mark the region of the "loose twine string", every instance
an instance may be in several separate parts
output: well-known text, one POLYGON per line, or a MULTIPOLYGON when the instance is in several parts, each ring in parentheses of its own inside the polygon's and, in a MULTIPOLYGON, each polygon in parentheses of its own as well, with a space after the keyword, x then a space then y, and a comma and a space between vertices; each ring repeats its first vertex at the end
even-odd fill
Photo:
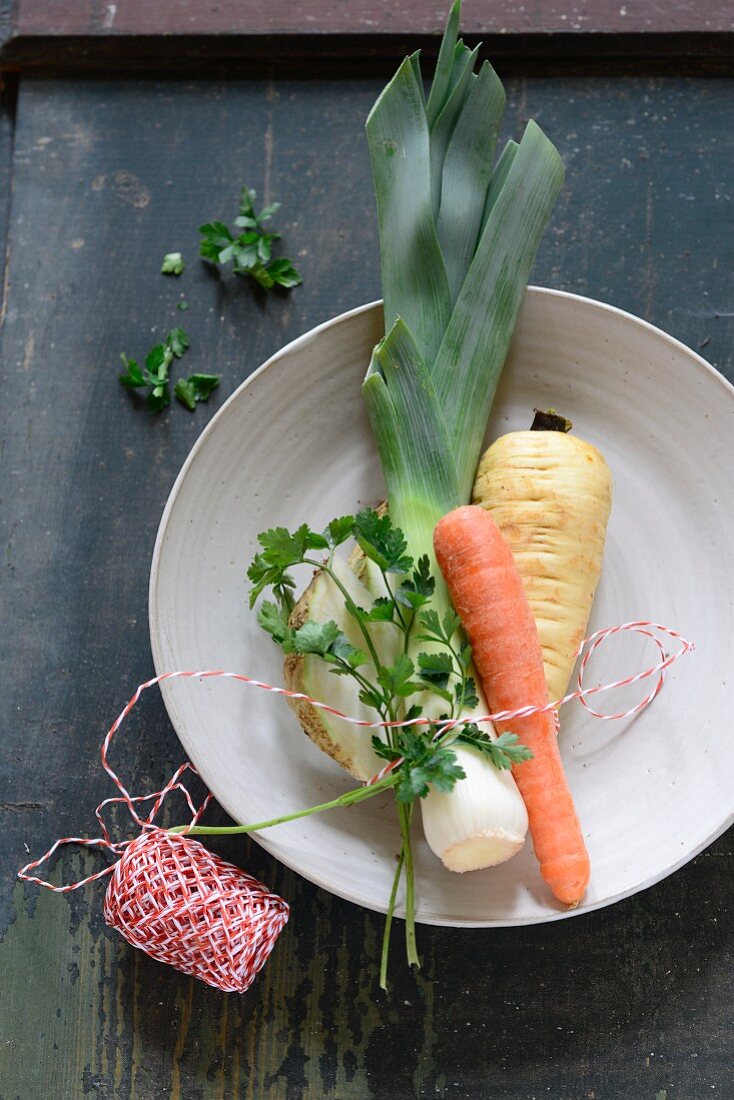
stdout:
MULTIPOLYGON (((192 815, 188 830, 198 822, 212 797, 208 793, 198 808, 182 779, 185 772, 198 773, 191 763, 181 765, 163 789, 150 795, 131 796, 108 762, 111 740, 144 691, 165 680, 225 678, 248 684, 271 693, 305 701, 354 725, 374 729, 431 722, 423 717, 407 722, 372 722, 347 716, 333 707, 308 696, 225 670, 190 670, 165 673, 141 684, 107 733, 101 749, 102 764, 120 793, 103 801, 95 812, 103 835, 95 839, 69 837, 58 840, 42 858, 25 866, 19 876, 62 894, 110 874, 104 902, 104 920, 129 942, 154 958, 223 991, 244 993, 264 966, 289 915, 289 905, 269 888, 236 866, 221 859, 185 833, 171 833, 153 823, 167 794, 181 790, 192 815), (56 886, 28 873, 52 856, 60 846, 69 843, 98 848, 119 857, 114 863, 76 883, 56 886), (103 814, 106 806, 122 802, 141 831, 134 839, 112 842, 103 814), (152 807, 146 816, 140 804, 153 801, 152 807)), ((496 721, 554 710, 576 697, 596 718, 617 719, 632 715, 650 703, 662 688, 667 668, 692 646, 675 632, 649 622, 635 622, 595 633, 582 644, 587 648, 580 666, 578 690, 557 701, 540 707, 528 706, 487 715, 474 721, 496 721), (654 667, 610 684, 584 689, 582 679, 590 656, 606 637, 625 630, 640 633, 655 642, 661 659, 654 667), (645 699, 625 712, 609 715, 591 709, 586 697, 636 682, 657 673, 659 678, 645 699), (679 650, 668 656, 661 635, 678 641, 679 650)), ((470 720, 465 718, 440 723, 436 728, 436 738, 470 720)), ((373 784, 401 763, 394 760, 369 781, 373 784)))
MULTIPOLYGON (((594 718, 610 721, 623 720, 643 710, 656 698, 663 686, 667 669, 695 646, 676 631, 655 622, 638 620, 597 631, 583 640, 574 656, 584 654, 579 668, 577 689, 557 700, 541 706, 530 705, 480 716, 465 717, 441 723, 437 737, 461 724, 507 721, 556 710, 577 699, 594 718), (623 632, 637 633, 651 640, 657 647, 660 657, 659 662, 643 671, 609 683, 584 688, 583 679, 589 660, 601 644, 610 637, 623 632), (657 675, 658 679, 648 695, 629 709, 611 714, 605 714, 593 709, 587 701, 589 697, 631 685, 657 675), (664 638, 678 643, 679 648, 671 653, 666 653, 664 638)), ((230 679, 293 700, 301 700, 352 725, 372 730, 435 724, 431 718, 420 717, 406 721, 370 721, 346 715, 328 704, 304 694, 266 683, 240 673, 215 669, 211 670, 179 670, 162 673, 141 684, 106 734, 101 749, 102 766, 120 792, 118 796, 105 799, 94 811, 103 833, 99 838, 66 837, 57 840, 43 856, 25 866, 17 875, 21 879, 41 885, 57 893, 66 893, 112 873, 117 864, 112 864, 78 882, 58 886, 28 873, 51 858, 61 846, 69 844, 99 848, 119 856, 136 840, 112 841, 101 812, 109 805, 124 803, 134 821, 145 833, 159 829, 154 820, 167 796, 174 791, 182 791, 192 816, 189 827, 196 825, 213 797, 208 792, 198 809, 181 778, 187 770, 197 777, 199 772, 190 762, 181 765, 163 789, 152 794, 131 796, 108 762, 108 754, 111 741, 144 692, 164 681, 178 679, 230 679), (155 800, 147 816, 141 817, 135 808, 138 804, 155 800)), ((401 763, 400 759, 391 762, 368 781, 367 786, 376 783, 401 763)))

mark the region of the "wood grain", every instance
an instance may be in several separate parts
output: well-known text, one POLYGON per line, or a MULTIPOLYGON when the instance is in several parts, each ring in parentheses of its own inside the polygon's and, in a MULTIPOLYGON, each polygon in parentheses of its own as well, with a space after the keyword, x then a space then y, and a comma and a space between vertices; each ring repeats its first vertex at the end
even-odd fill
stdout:
MULTIPOLYGON (((731 1093, 732 854, 729 834, 666 882, 610 909, 557 925, 492 931, 420 930, 423 971, 406 974, 396 932, 391 995, 375 988, 381 918, 329 896, 277 865, 252 842, 222 841, 212 847, 259 875, 292 903, 292 919, 256 986, 243 998, 216 993, 150 961, 103 927, 99 886, 60 898, 14 882, 17 866, 62 835, 93 829, 93 807, 111 791, 99 765, 98 748, 107 723, 151 669, 146 620, 147 573, 157 524, 174 477, 203 425, 237 383, 281 344, 319 321, 378 295, 377 246, 363 123, 379 82, 22 81, 14 145, 7 310, 0 341, 4 371, 0 504, 5 542, 0 591, 7 626, 0 638, 0 812, 5 839, 0 854, 1 1098, 230 1098, 334 1100, 464 1096, 511 1100, 603 1100, 701 1099, 731 1093), (283 204, 277 224, 306 281, 290 295, 264 300, 196 260, 197 225, 209 217, 231 218, 243 182, 283 204), (139 355, 177 322, 191 333, 190 367, 223 373, 222 390, 193 416, 178 406, 154 421, 117 384, 120 351, 139 355), (158 275, 161 256, 181 248, 188 266, 179 281, 158 275)), ((734 377, 731 271, 734 266, 734 98, 727 80, 577 80, 510 80, 507 134, 533 115, 546 127, 564 155, 568 179, 534 273, 534 281, 607 300, 659 324, 734 377)), ((135 792, 157 788, 182 757, 161 705, 149 692, 114 754, 121 773, 135 792)), ((68 881, 101 865, 95 855, 72 853, 55 865, 53 879, 68 881)))
MULTIPOLYGON (((32 0, 17 0, 16 21, 19 34, 181 34, 260 34, 325 35, 355 33, 371 37, 380 34, 441 34, 449 3, 426 3, 422 0, 374 0, 369 5, 352 0, 304 0, 296 5, 290 0, 274 0, 266 5, 257 0, 220 0, 216 3, 201 3, 196 0, 118 0, 113 4, 90 0, 46 0, 42 5, 32 0)), ((473 35, 578 31, 582 33, 650 33, 731 32, 734 27, 732 6, 724 0, 709 0, 704 9, 693 0, 676 0, 667 4, 625 4, 615 0, 544 0, 532 5, 503 3, 489 5, 483 0, 463 0, 462 25, 465 32, 473 35)))
MULTIPOLYGON (((17 89, 16 82, 6 80, 4 84, 0 84, 0 267, 5 271, 5 257, 12 182, 12 160, 14 121, 17 89)), ((3 315, 4 281, 0 288, 0 320, 3 315)))
MULTIPOLYGON (((213 4, 195 0, 47 0, 42 5, 35 0, 5 0, 5 29, 0 18, 0 42, 5 66, 29 69, 38 67, 104 69, 107 74, 132 66, 149 68, 176 67, 178 75, 235 64, 244 59, 257 64, 318 58, 331 68, 346 55, 361 63, 367 58, 396 57, 419 46, 434 55, 449 5, 427 4, 420 0, 376 0, 368 6, 355 0, 306 0, 297 4, 289 0, 221 0, 213 4)), ((703 8, 694 0, 676 0, 668 4, 622 3, 618 0, 540 0, 533 4, 489 4, 482 0, 464 0, 462 31, 472 43, 482 37, 489 44, 493 57, 525 63, 541 60, 580 65, 596 58, 646 61, 674 57, 691 66, 731 65, 734 16, 729 0, 709 0, 703 8)))

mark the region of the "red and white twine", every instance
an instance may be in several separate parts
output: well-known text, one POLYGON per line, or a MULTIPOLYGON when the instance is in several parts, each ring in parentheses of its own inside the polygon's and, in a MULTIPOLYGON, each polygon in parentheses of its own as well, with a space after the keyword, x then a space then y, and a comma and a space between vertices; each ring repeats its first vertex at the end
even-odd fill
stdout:
MULTIPOLYGON (((467 721, 478 723, 507 721, 541 713, 554 712, 557 733, 559 728, 558 709, 569 702, 577 699, 593 717, 603 720, 622 720, 638 713, 650 704, 662 689, 667 671, 674 662, 694 648, 693 643, 685 639, 675 630, 650 621, 636 620, 597 631, 582 641, 574 654, 574 660, 584 653, 579 667, 577 689, 557 700, 541 706, 527 706, 510 710, 501 710, 484 716, 459 719, 442 723, 438 735, 442 735, 467 721), (661 659, 657 664, 637 673, 609 683, 584 688, 583 680, 589 660, 597 649, 607 638, 624 632, 637 633, 652 640, 658 649, 661 659), (626 710, 612 714, 605 714, 592 709, 586 697, 632 685, 655 675, 659 676, 652 690, 640 701, 626 710), (660 634, 679 644, 679 648, 671 653, 667 653, 660 634)), ((376 783, 402 763, 402 758, 390 762, 368 781, 368 785, 376 783)), ((409 722, 384 724, 406 726, 431 721, 420 717, 409 722)), ((364 722, 355 724, 369 725, 364 722)))
MULTIPOLYGON (((287 903, 239 868, 208 852, 199 842, 183 834, 172 834, 153 823, 166 796, 175 791, 181 791, 192 815, 189 827, 197 824, 212 798, 208 793, 198 809, 181 778, 186 771, 199 775, 192 763, 183 763, 163 789, 150 795, 131 796, 107 761, 110 742, 145 690, 170 679, 232 679, 289 699, 304 701, 355 726, 371 729, 428 724, 433 720, 421 716, 406 722, 370 721, 348 716, 323 701, 234 672, 215 670, 171 670, 140 684, 105 736, 101 749, 101 763, 120 793, 103 801, 95 812, 103 835, 96 839, 69 837, 57 840, 45 855, 20 870, 19 877, 62 894, 111 874, 104 906, 105 920, 130 943, 157 959, 222 990, 244 992, 266 961, 290 913, 287 903), (98 848, 120 857, 118 861, 75 883, 57 886, 30 874, 66 843, 98 848), (101 813, 107 805, 123 803, 142 832, 136 839, 113 842, 101 813), (137 805, 153 801, 147 816, 139 816, 137 805)), ((528 706, 442 723, 440 734, 463 723, 504 721, 556 710, 576 699, 597 719, 620 720, 633 716, 652 702, 663 686, 667 669, 694 646, 674 630, 653 622, 640 620, 597 631, 582 642, 575 656, 585 653, 580 663, 577 690, 542 706, 528 706), (635 632, 651 640, 659 650, 660 662, 643 671, 606 684, 583 688, 583 678, 590 658, 605 639, 622 632, 635 632), (652 690, 632 708, 608 715, 592 709, 587 700, 590 696, 631 685, 656 675, 652 690), (663 638, 679 644, 675 652, 667 653, 663 638)), ((372 785, 400 764, 399 760, 390 763, 368 782, 372 785)))

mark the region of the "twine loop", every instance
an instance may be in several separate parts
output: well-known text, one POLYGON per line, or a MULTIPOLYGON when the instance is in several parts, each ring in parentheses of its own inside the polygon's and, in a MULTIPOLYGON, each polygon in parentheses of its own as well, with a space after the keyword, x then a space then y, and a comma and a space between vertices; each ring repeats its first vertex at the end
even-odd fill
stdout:
MULTIPOLYGON (((170 833, 154 823, 166 796, 180 790, 192 815, 188 828, 198 823, 212 797, 209 793, 198 807, 182 779, 186 772, 199 775, 192 763, 182 764, 162 790, 146 795, 131 796, 107 760, 111 740, 146 690, 167 680, 224 678, 241 682, 273 694, 304 701, 355 726, 373 729, 435 724, 430 718, 388 722, 357 719, 305 694, 268 684, 239 673, 219 670, 174 670, 152 678, 139 686, 106 735, 101 748, 101 763, 120 793, 103 801, 95 811, 102 835, 97 838, 66 837, 56 841, 45 855, 21 869, 18 877, 63 894, 111 874, 104 904, 105 921, 130 943, 155 958, 224 991, 244 992, 264 965, 290 913, 287 903, 247 873, 213 854, 185 833, 170 833), (95 847, 118 857, 117 861, 77 882, 58 886, 30 874, 66 844, 95 847), (133 839, 113 842, 102 813, 107 805, 124 804, 141 833, 133 839), (153 801, 152 809, 142 817, 137 807, 153 801)), ((675 631, 654 622, 639 620, 597 631, 584 640, 574 656, 582 655, 576 690, 542 706, 529 706, 440 723, 436 737, 467 722, 498 722, 553 711, 575 699, 600 720, 621 720, 641 711, 659 694, 670 666, 694 646, 675 631), (582 681, 591 656, 608 637, 623 632, 638 633, 654 642, 661 660, 643 671, 606 684, 585 688, 582 681), (591 708, 588 697, 656 677, 651 691, 633 707, 619 713, 605 714, 591 708), (679 646, 672 654, 666 651, 665 639, 679 646)), ((399 759, 389 763, 367 783, 374 784, 403 762, 399 759)))

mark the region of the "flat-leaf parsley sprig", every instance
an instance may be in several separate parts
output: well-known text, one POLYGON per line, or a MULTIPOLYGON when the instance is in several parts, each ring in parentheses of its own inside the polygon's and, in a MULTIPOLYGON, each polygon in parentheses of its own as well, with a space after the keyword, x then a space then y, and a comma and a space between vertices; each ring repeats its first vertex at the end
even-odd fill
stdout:
POLYGON ((212 221, 201 226, 200 256, 206 260, 221 265, 232 263, 234 274, 250 276, 266 291, 278 286, 288 289, 301 284, 302 279, 291 260, 285 257, 272 258, 273 245, 281 238, 281 234, 267 231, 264 225, 280 207, 280 203, 271 203, 256 214, 254 207, 257 192, 245 186, 240 193, 239 214, 235 220, 235 226, 242 232, 234 233, 222 221, 212 221))
MULTIPOLYGON (((447 706, 446 719, 453 719, 465 708, 473 709, 477 704, 475 683, 468 673, 471 655, 469 646, 452 642, 460 628, 458 616, 449 610, 440 624, 436 613, 427 609, 436 584, 426 555, 416 562, 408 554, 403 532, 393 526, 389 517, 367 508, 355 516, 343 516, 333 520, 322 533, 304 524, 292 532, 279 527, 259 534, 261 548, 248 569, 251 608, 266 588, 271 588, 277 602, 263 601, 258 613, 259 621, 286 653, 314 653, 334 666, 337 675, 352 675, 362 687, 361 701, 375 709, 384 721, 395 722, 404 717, 404 703, 410 696, 427 691, 440 696, 447 706), (364 649, 355 648, 335 622, 317 623, 308 620, 297 630, 287 624, 293 605, 292 590, 295 584, 289 570, 298 565, 308 565, 327 574, 342 596, 346 613, 354 619, 364 642, 364 649), (353 536, 363 553, 379 570, 386 595, 377 597, 368 609, 357 605, 333 567, 334 550, 353 536), (402 637, 401 651, 389 666, 381 661, 370 624, 391 623, 402 637), (408 652, 412 638, 445 646, 442 652, 419 652, 415 662, 408 652), (359 669, 371 662, 373 669, 368 680, 359 669), (446 689, 451 676, 458 680, 452 693, 446 689), (325 551, 328 556, 320 558, 310 551, 325 551)), ((423 709, 413 706, 410 718, 418 717, 423 709)))
POLYGON ((345 515, 332 520, 322 532, 303 524, 293 532, 281 526, 259 534, 260 548, 248 568, 251 608, 267 589, 275 598, 263 600, 258 610, 258 622, 286 654, 312 654, 329 664, 333 674, 355 680, 360 700, 390 725, 371 740, 377 756, 394 766, 377 782, 354 789, 332 801, 265 822, 223 828, 193 827, 192 834, 252 832, 334 807, 352 805, 390 788, 395 790, 401 836, 401 846, 388 905, 382 949, 380 984, 386 989, 390 931, 400 878, 406 874, 406 945, 408 962, 420 966, 416 945, 414 871, 410 828, 415 801, 426 797, 431 787, 446 793, 467 776, 451 746, 462 741, 487 757, 500 770, 532 756, 514 734, 506 733, 496 741, 464 716, 479 705, 471 668, 471 649, 452 608, 441 617, 429 606, 436 586, 427 555, 415 560, 408 554, 405 537, 386 515, 367 508, 355 516, 345 515), (355 645, 337 622, 307 620, 296 627, 292 617, 295 582, 291 570, 303 564, 328 575, 344 601, 344 611, 354 623, 361 644, 355 645), (335 550, 352 537, 368 560, 381 576, 383 592, 367 608, 356 604, 334 567, 335 550), (400 642, 394 660, 383 661, 374 628, 391 624, 400 642), (424 704, 432 694, 441 701, 440 717, 415 724, 424 714, 424 704), (415 650, 421 641, 430 648, 415 650))

